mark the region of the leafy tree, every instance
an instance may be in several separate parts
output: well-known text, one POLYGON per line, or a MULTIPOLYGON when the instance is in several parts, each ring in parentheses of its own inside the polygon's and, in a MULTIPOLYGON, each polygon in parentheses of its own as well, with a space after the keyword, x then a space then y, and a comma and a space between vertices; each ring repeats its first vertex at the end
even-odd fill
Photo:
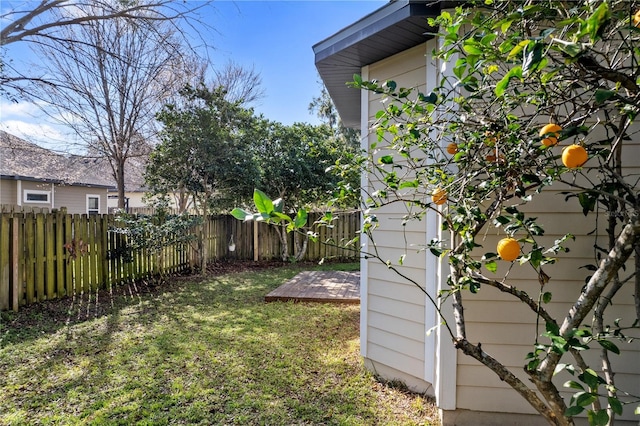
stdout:
MULTIPOLYGON (((211 91, 203 86, 194 88, 189 86, 182 90, 182 100, 180 105, 170 104, 165 106, 158 115, 158 119, 162 124, 161 141, 151 154, 145 175, 150 194, 164 196, 174 193, 180 194, 183 201, 190 200, 199 216, 205 217, 225 205, 242 203, 251 196, 252 190, 259 178, 259 169, 253 154, 256 135, 254 129, 255 120, 252 111, 225 100, 225 91, 222 87, 211 91)), ((201 269, 205 271, 207 254, 200 238, 201 269)))
MULTIPOLYGON (((444 331, 449 333, 456 348, 486 366, 524 398, 551 425, 574 425, 573 417, 585 411, 591 425, 611 424, 627 405, 637 406, 640 397, 619 389, 610 356, 623 352, 619 346, 631 341, 640 324, 640 200, 638 190, 638 161, 632 154, 639 127, 633 123, 640 107, 640 23, 639 2, 623 0, 568 2, 495 0, 470 2, 429 21, 429 27, 439 28, 440 47, 432 54, 452 69, 429 94, 398 86, 394 81, 374 82, 355 76, 353 86, 381 94, 385 105, 372 129, 377 138, 365 164, 373 186, 368 191, 363 232, 371 239, 372 251, 364 255, 379 259, 422 290, 441 314, 440 303, 449 302, 453 311, 453 323, 442 318, 444 331), (431 241, 424 249, 449 260, 448 290, 437 296, 429 294, 422 284, 403 275, 398 261, 385 260, 375 248, 376 210, 390 204, 407 207, 403 223, 423 219, 429 212, 439 215, 443 230, 451 239, 431 241), (465 323, 465 301, 488 286, 522 303, 522 309, 532 312, 545 333, 537 333, 524 363, 525 374, 536 390, 473 339, 465 323), (566 203, 577 203, 586 217, 594 217, 595 232, 577 237, 569 231, 554 242, 545 237, 544 223, 529 215, 525 206, 541 201, 552 185, 562 185, 566 203), (554 280, 545 271, 550 264, 564 261, 570 240, 593 246, 593 262, 583 267, 590 272, 577 298, 559 313, 560 304, 546 306, 552 300, 554 280), (508 272, 516 268, 531 268, 539 280, 539 295, 531 295, 511 284, 508 272), (635 318, 617 318, 607 311, 631 285, 635 300, 635 318), (576 391, 567 402, 561 395, 561 387, 552 379, 560 370, 574 376, 563 385, 576 391), (494 251, 482 247, 482 240, 487 234, 507 234, 494 251), (591 364, 587 351, 599 351, 599 365, 591 364), (635 264, 630 269, 628 260, 635 255, 635 264)), ((295 231, 304 212, 284 217, 276 207, 258 196, 256 217, 289 225, 295 231)))
MULTIPOLYGON (((328 202, 342 179, 340 175, 327 171, 337 164, 343 164, 353 156, 354 149, 334 137, 330 128, 324 125, 316 126, 304 123, 298 123, 288 126, 275 122, 262 121, 263 128, 259 133, 263 135, 255 148, 257 156, 260 160, 261 178, 259 186, 264 192, 277 195, 280 200, 287 200, 279 207, 285 211, 296 210, 302 208, 316 208, 328 202)), ((308 241, 305 234, 301 238, 295 237, 293 259, 300 260, 305 255, 308 241)), ((290 256, 286 233, 286 227, 282 227, 279 235, 282 245, 282 260, 288 260, 290 256)))

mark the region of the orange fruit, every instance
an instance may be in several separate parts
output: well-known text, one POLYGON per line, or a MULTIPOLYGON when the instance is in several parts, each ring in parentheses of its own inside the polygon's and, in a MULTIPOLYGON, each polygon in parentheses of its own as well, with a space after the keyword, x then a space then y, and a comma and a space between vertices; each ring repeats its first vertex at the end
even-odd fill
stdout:
POLYGON ((453 143, 449 143, 446 149, 449 154, 453 155, 457 153, 458 151, 458 146, 456 143, 452 142, 453 143))
POLYGON ((560 126, 554 123, 551 123, 546 125, 540 129, 539 136, 544 137, 542 140, 542 144, 546 146, 552 146, 558 144, 558 139, 559 133, 562 129, 560 126))
POLYGON ((562 155, 562 161, 564 165, 568 168, 576 168, 581 166, 588 160, 588 156, 587 152, 583 146, 574 144, 563 149, 562 155))
POLYGON ((640 10, 639 10, 634 14, 633 19, 633 25, 636 27, 640 27, 640 10))
POLYGON ((436 188, 432 193, 432 202, 437 205, 439 205, 444 204, 447 200, 447 195, 446 191, 440 188, 436 188))
POLYGON ((500 240, 497 245, 497 251, 500 258, 506 261, 514 261, 520 254, 520 246, 517 240, 513 238, 509 237, 500 240))

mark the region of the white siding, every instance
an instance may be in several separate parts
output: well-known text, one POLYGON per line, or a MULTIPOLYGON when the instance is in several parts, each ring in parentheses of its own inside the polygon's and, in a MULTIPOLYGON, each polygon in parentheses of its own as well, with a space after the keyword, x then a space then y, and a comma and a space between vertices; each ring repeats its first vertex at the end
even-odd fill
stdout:
MULTIPOLYGON (((386 379, 397 379, 393 375, 395 370, 416 377, 418 386, 425 390, 429 387, 431 378, 425 371, 425 365, 433 362, 433 353, 426 354, 426 329, 432 327, 425 324, 425 295, 419 288, 403 279, 398 274, 376 260, 370 260, 365 262, 366 274, 362 274, 366 281, 366 302, 363 306, 365 334, 363 353, 379 374, 382 367, 389 367, 386 379)), ((406 213, 401 205, 390 205, 375 211, 380 226, 374 233, 374 239, 379 255, 408 277, 416 281, 420 286, 425 287, 426 254, 421 249, 425 243, 425 222, 411 222, 403 227, 401 221, 401 216, 406 213), (400 256, 406 253, 406 257, 400 266, 400 256)), ((368 66, 368 79, 382 81, 393 80, 401 87, 417 87, 423 91, 426 83, 426 45, 422 45, 368 66)), ((376 112, 383 108, 379 95, 370 94, 366 105, 371 123, 374 119, 376 112)), ((376 141, 375 135, 369 135, 369 144, 376 141)), ((375 182, 367 181, 368 188, 374 188, 375 182)), ((383 150, 376 155, 385 155, 383 150)))

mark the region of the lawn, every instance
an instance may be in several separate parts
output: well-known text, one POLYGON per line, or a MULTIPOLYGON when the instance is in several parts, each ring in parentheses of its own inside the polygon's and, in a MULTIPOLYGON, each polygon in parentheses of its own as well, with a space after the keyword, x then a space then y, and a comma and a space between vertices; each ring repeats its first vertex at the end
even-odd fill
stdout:
MULTIPOLYGON (((380 383, 363 368, 359 352, 359 306, 349 305, 263 302, 264 295, 310 265, 288 265, 265 268, 245 265, 239 272, 223 271, 205 278, 173 278, 158 288, 142 284, 120 287, 108 292, 33 306, 18 313, 2 313, 0 333, 0 424, 195 424, 326 425, 434 424, 436 412, 431 401, 395 385, 380 383)), ((357 268, 356 264, 335 264, 322 267, 343 270, 357 268)))

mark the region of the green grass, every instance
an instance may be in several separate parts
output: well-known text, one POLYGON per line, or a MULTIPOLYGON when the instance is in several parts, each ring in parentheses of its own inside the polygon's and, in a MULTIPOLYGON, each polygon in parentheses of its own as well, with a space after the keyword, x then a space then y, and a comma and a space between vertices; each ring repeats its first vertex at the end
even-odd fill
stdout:
MULTIPOLYGON (((380 382, 364 369, 359 354, 359 307, 352 305, 289 303, 263 303, 264 295, 301 271, 302 266, 285 266, 280 268, 252 269, 202 279, 177 278, 160 287, 126 286, 104 293, 37 305, 17 313, 2 313, 0 335, 0 424, 129 424, 152 425, 185 424, 258 424, 262 425, 319 424, 335 425, 432 424, 437 416, 433 404, 426 398, 380 382)), ((336 264, 322 268, 357 269, 354 264, 336 264)))

